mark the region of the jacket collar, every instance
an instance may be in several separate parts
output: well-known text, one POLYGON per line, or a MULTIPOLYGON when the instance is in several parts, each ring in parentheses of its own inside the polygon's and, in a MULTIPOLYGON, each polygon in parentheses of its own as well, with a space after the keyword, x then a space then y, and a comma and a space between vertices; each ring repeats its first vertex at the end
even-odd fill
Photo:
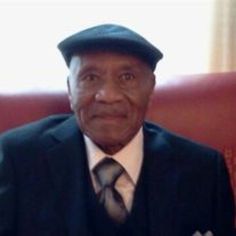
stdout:
POLYGON ((145 152, 144 160, 144 164, 143 168, 147 169, 146 170, 147 175, 148 197, 148 209, 150 222, 149 223, 150 235, 154 236, 159 235, 174 235, 175 207, 177 196, 177 185, 179 177, 178 172, 176 166, 177 161, 175 157, 177 155, 173 155, 173 148, 168 140, 168 136, 167 132, 160 128, 151 124, 146 123, 144 126, 144 154, 145 152))
POLYGON ((54 130, 50 131, 51 143, 50 147, 47 152, 47 162, 48 160, 52 180, 61 202, 61 212, 65 217, 64 221, 66 225, 66 229, 69 236, 84 235, 89 235, 87 231, 86 202, 85 190, 87 186, 85 186, 87 175, 87 164, 85 147, 82 134, 78 128, 75 117, 73 116, 67 120, 57 128, 54 130))
MULTIPOLYGON (((61 196, 62 208, 62 212, 65 212, 65 220, 67 227, 70 236, 81 235, 89 235, 87 224, 86 198, 85 193, 86 188, 84 179, 88 177, 88 167, 86 157, 86 153, 83 136, 78 128, 75 117, 71 117, 56 129, 51 132, 51 136, 54 143, 48 151, 47 155, 53 181, 59 196, 61 196)), ((151 236, 162 235, 172 235, 174 220, 174 208, 176 200, 177 185, 178 179, 178 173, 176 169, 176 163, 170 143, 166 141, 166 132, 146 122, 144 128, 144 163, 143 167, 147 175, 148 197, 149 226, 151 236), (171 227, 166 227, 168 225, 171 227)))

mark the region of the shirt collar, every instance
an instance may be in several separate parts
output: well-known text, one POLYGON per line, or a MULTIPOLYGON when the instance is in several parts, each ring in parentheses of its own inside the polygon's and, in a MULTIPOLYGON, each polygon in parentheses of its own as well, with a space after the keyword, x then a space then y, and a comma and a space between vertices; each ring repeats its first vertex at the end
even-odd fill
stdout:
POLYGON ((132 180, 135 185, 137 182, 143 159, 143 131, 141 127, 140 129, 133 139, 123 148, 118 152, 112 156, 105 153, 88 137, 84 135, 87 153, 88 159, 88 163, 90 171, 105 157, 110 156, 122 165, 132 180))

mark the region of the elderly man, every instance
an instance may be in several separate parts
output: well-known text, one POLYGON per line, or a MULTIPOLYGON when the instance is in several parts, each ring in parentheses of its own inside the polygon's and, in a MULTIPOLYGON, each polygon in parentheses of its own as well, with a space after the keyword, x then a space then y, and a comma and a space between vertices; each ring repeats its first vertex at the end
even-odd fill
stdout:
POLYGON ((71 36, 61 42, 58 46, 69 68, 70 73, 67 79, 69 99, 74 115, 65 115, 53 116, 3 134, 0 138, 0 236, 14 235, 19 236, 122 236, 128 235, 143 236, 201 236, 235 236, 234 222, 234 204, 227 171, 222 157, 218 152, 174 135, 156 125, 143 121, 155 83, 154 71, 157 63, 162 57, 162 53, 142 36, 123 26, 109 24, 92 27, 71 36))

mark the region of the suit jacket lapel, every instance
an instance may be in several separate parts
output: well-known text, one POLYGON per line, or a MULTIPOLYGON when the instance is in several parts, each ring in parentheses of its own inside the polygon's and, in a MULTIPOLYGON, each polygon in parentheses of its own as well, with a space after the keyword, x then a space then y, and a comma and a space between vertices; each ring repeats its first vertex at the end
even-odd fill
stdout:
POLYGON ((155 131, 153 132, 145 128, 144 131, 144 144, 145 142, 144 151, 144 167, 146 170, 148 182, 148 204, 149 220, 150 235, 154 236, 159 235, 174 235, 175 215, 174 215, 177 196, 178 173, 176 169, 176 161, 173 154, 171 156, 172 150, 170 145, 163 136, 165 136, 165 132, 161 131, 159 133, 155 131))
MULTIPOLYGON (((85 235, 89 235, 89 231, 87 226, 86 193, 85 179, 88 178, 88 171, 86 171, 87 164, 85 147, 83 137, 78 128, 74 116, 59 127, 59 128, 51 132, 49 144, 51 141, 50 147, 47 152, 47 159, 53 183, 60 200, 61 206, 61 213, 64 217, 64 221, 66 225, 66 231, 69 236, 85 235)), ((163 137, 163 133, 153 132, 145 127, 144 130, 144 169, 147 174, 148 197, 149 227, 151 236, 162 235, 174 235, 174 209, 176 198, 178 175, 175 166, 176 161, 171 154, 172 150, 169 143, 167 143, 163 137)))
POLYGON ((51 173, 52 180, 60 200, 61 213, 64 217, 64 221, 68 235, 72 236, 83 235, 88 235, 87 228, 86 204, 85 199, 86 187, 85 185, 87 176, 86 165, 86 153, 82 135, 77 126, 74 118, 71 118, 56 130, 52 132, 52 138, 54 138, 54 143, 48 152, 48 161, 51 173))

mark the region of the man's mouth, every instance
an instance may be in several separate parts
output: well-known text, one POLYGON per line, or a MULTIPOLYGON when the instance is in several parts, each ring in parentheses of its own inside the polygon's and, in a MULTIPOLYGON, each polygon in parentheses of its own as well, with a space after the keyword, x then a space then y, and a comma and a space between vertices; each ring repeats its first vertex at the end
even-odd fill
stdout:
POLYGON ((94 115, 94 118, 100 120, 110 122, 108 121, 113 122, 120 122, 125 119, 126 119, 127 115, 122 113, 123 114, 119 113, 100 113, 102 114, 98 114, 94 115))

